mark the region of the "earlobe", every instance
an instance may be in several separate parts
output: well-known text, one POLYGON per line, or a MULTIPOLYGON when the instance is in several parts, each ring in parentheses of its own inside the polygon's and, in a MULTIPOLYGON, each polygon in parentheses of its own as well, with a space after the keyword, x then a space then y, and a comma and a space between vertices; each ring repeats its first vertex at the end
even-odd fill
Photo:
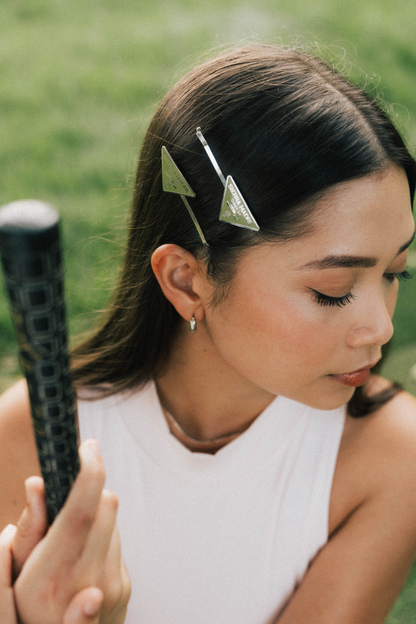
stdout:
POLYGON ((171 244, 159 246, 152 255, 151 263, 153 271, 166 298, 170 301, 177 311, 185 320, 189 321, 193 315, 200 321, 203 317, 203 307, 198 292, 198 288, 195 288, 195 278, 199 272, 199 267, 196 258, 189 252, 179 246, 171 244))

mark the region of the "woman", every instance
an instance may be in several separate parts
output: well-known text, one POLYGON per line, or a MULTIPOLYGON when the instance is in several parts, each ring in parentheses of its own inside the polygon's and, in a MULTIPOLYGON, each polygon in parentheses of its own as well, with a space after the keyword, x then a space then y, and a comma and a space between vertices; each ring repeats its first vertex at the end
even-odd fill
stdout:
MULTIPOLYGON (((414 234, 411 204, 415 191, 416 166, 395 128, 377 105, 333 69, 305 54, 272 46, 253 46, 224 53, 191 72, 164 98, 147 132, 140 157, 125 264, 114 301, 102 328, 74 353, 74 379, 78 387, 81 436, 98 438, 111 489, 119 498, 118 524, 132 590, 126 622, 259 623, 377 624, 383 622, 409 571, 416 549, 416 404, 413 398, 370 372, 393 333, 392 320, 399 279, 407 278, 406 255, 414 234)), ((23 480, 38 471, 26 398, 22 384, 4 396, 0 435, 3 467, 2 522, 15 522, 24 503, 23 480)), ((25 606, 24 590, 38 571, 33 550, 15 584, 18 609, 25 606)), ((109 573, 120 588, 120 560, 109 573)), ((84 586, 107 588, 87 573, 84 586)), ((118 604, 122 610, 128 591, 123 590, 118 604)), ((39 545, 48 544, 54 526, 39 545)))

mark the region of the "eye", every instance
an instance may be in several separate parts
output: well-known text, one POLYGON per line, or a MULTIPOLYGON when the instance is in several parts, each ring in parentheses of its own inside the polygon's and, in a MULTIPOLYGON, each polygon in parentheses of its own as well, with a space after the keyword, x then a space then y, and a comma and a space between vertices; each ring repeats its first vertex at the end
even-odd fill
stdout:
POLYGON ((405 271, 398 273, 388 273, 384 274, 385 279, 391 283, 396 279, 400 281, 411 279, 413 276, 412 274, 405 270, 405 271))
POLYGON ((343 307, 349 303, 351 303, 354 298, 353 294, 350 292, 345 295, 341 297, 332 297, 319 292, 313 289, 310 289, 312 292, 315 300, 319 305, 324 306, 332 306, 343 307))

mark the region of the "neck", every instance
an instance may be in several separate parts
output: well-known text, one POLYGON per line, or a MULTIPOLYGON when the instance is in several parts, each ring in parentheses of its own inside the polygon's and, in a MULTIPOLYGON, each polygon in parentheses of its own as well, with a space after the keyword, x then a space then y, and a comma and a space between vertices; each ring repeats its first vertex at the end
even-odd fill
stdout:
POLYGON ((220 357, 205 329, 203 323, 199 323, 197 333, 192 335, 185 331, 181 332, 172 349, 172 354, 164 374, 156 382, 161 404, 174 418, 187 435, 199 441, 212 441, 219 437, 242 433, 253 421, 271 402, 275 396, 255 386, 239 374, 220 357))
POLYGON ((200 452, 214 454, 220 449, 235 439, 248 428, 249 425, 245 426, 243 430, 215 438, 211 440, 198 440, 187 434, 169 412, 163 409, 164 414, 171 432, 185 447, 194 452, 200 452))

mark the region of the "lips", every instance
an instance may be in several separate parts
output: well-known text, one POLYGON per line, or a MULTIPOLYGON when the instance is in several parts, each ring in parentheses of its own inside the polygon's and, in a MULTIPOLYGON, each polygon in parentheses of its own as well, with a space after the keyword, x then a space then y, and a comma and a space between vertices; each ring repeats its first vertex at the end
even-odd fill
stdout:
POLYGON ((353 387, 357 387, 363 385, 367 380, 370 373, 371 367, 366 367, 359 370, 349 373, 342 374, 336 375, 329 375, 329 377, 342 384, 348 386, 353 387))

